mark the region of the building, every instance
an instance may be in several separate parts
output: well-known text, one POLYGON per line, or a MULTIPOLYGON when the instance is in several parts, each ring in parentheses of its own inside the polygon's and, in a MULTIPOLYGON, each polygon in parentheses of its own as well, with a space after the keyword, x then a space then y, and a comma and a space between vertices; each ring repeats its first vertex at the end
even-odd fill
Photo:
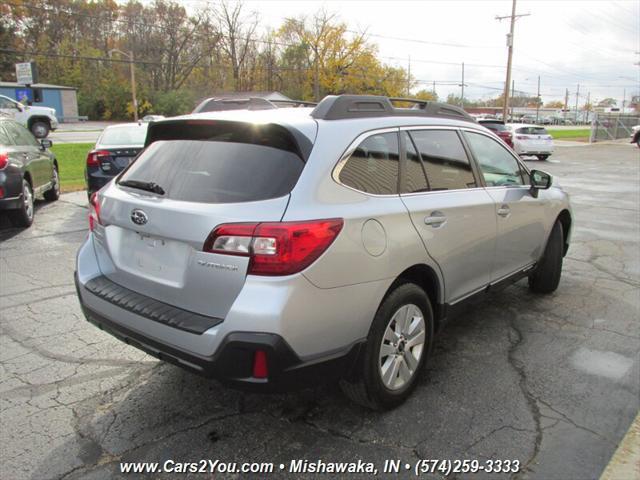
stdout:
POLYGON ((26 95, 34 106, 44 106, 56 109, 56 116, 60 122, 69 121, 76 121, 80 119, 78 111, 77 96, 76 88, 72 87, 46 84, 39 83, 31 85, 31 91, 25 85, 14 82, 8 82, 0 81, 0 94, 13 99, 21 101, 26 95), (34 101, 33 92, 34 89, 40 89, 41 95, 41 101, 38 102, 34 101))

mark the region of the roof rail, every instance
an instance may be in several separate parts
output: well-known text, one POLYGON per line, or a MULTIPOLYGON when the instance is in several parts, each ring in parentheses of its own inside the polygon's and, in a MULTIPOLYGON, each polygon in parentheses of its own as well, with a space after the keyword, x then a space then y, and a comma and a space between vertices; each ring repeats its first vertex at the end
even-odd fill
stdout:
POLYGON ((274 104, 285 104, 285 105, 289 104, 293 105, 297 107, 305 107, 316 106, 319 104, 316 102, 296 100, 273 99, 269 99, 268 101, 274 104))
POLYGON ((331 95, 325 97, 311 113, 312 118, 328 120, 397 116, 418 116, 448 118, 469 121, 475 123, 475 119, 459 107, 443 103, 422 100, 369 95, 343 95, 335 96, 331 95), (392 102, 406 102, 416 104, 410 108, 395 107, 392 102))

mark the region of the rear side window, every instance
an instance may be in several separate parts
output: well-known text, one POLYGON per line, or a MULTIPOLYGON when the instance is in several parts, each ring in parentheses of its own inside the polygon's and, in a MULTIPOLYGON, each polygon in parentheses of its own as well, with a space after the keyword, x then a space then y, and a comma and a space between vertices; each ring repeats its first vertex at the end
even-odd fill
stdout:
POLYGON ((448 190, 474 188, 476 184, 468 157, 456 132, 451 130, 419 130, 411 132, 411 136, 416 144, 424 166, 430 190, 448 190))
POLYGON ((407 132, 402 132, 401 134, 404 138, 407 161, 406 164, 406 175, 405 184, 403 188, 403 193, 412 193, 428 191, 429 187, 421 160, 413 143, 407 132))
POLYGON ((234 133, 227 128, 221 133, 212 126, 208 126, 209 134, 205 136, 205 126, 201 125, 196 139, 185 138, 190 129, 184 124, 175 131, 183 138, 157 140, 146 148, 138 158, 123 174, 118 181, 131 180, 156 183, 165 191, 164 198, 199 203, 228 203, 256 201, 280 197, 290 193, 304 167, 304 162, 297 153, 288 148, 292 142, 272 137, 278 133, 264 131, 248 126, 234 133))
POLYGON ((39 146, 38 142, 35 138, 27 129, 20 125, 14 122, 6 122, 4 125, 7 132, 11 138, 14 144, 20 146, 39 146))
POLYGON ((9 145, 13 145, 13 142, 8 134, 4 129, 0 123, 0 145, 9 146, 9 145))
POLYGON ((363 192, 374 194, 393 194, 397 193, 399 161, 398 133, 394 133, 374 134, 361 142, 345 163, 341 165, 338 175, 339 181, 343 184, 363 192))

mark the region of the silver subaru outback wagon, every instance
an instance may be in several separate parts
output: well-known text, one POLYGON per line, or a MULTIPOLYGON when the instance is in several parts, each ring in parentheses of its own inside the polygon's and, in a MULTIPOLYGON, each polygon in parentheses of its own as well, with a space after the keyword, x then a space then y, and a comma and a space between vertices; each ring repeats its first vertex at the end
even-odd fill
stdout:
POLYGON ((348 397, 373 409, 391 408, 404 401, 415 387, 432 348, 435 335, 465 302, 527 276, 532 291, 549 294, 557 288, 571 232, 572 218, 568 197, 545 172, 531 170, 497 137, 455 106, 417 101, 412 108, 398 108, 396 98, 344 95, 326 97, 314 108, 283 108, 203 113, 159 121, 150 125, 144 150, 133 164, 91 198, 89 235, 77 254, 76 283, 85 318, 105 331, 161 359, 235 386, 275 391, 338 379, 348 397))

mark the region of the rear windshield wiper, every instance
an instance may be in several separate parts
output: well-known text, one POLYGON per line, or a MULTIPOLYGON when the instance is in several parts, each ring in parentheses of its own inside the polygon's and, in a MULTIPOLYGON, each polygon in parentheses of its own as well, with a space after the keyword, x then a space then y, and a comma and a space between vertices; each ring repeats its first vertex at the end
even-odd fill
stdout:
POLYGON ((126 180, 118 182, 119 185, 151 192, 160 195, 164 195, 165 193, 164 189, 159 185, 154 182, 150 182, 134 180, 126 180))

